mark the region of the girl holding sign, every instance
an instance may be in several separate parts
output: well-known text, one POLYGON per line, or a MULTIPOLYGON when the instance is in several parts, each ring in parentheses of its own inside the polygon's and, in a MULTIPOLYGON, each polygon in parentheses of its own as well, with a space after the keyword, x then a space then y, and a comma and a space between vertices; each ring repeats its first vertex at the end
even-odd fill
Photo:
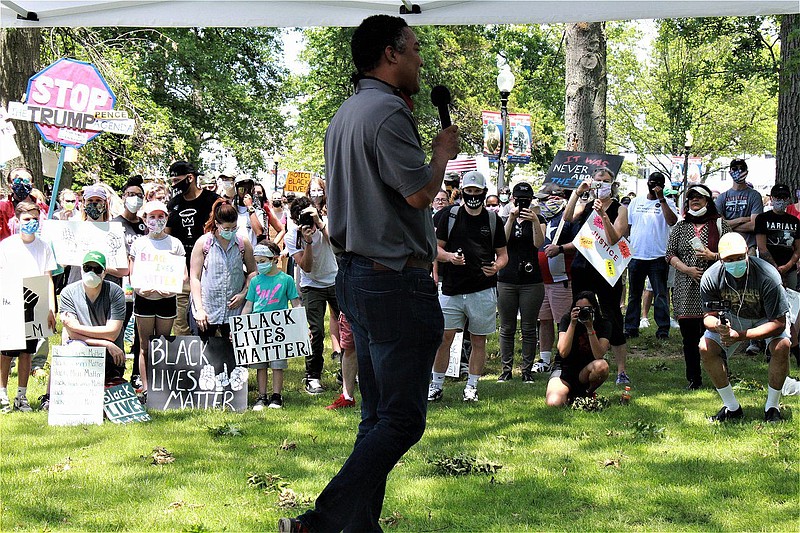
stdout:
MULTIPOLYGON (((130 247, 129 262, 131 281, 134 286, 134 298, 133 311, 136 318, 136 325, 139 338, 139 368, 141 372, 142 388, 146 395, 148 384, 146 365, 149 348, 149 340, 151 336, 159 337, 169 335, 177 312, 177 301, 176 294, 165 287, 144 287, 138 278, 136 272, 145 268, 143 262, 154 262, 161 263, 160 259, 167 255, 185 257, 185 249, 180 240, 165 233, 168 214, 167 206, 159 201, 151 201, 144 205, 145 223, 149 231, 147 236, 136 239, 130 247)), ((183 274, 180 285, 188 278, 184 260, 180 260, 183 265, 183 274)))

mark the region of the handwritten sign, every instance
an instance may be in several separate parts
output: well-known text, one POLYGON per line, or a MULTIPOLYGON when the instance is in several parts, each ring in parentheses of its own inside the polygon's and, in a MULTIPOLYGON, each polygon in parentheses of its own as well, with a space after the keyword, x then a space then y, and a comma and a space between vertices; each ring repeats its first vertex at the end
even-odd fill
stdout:
POLYGON ((311 354, 308 325, 304 306, 298 308, 236 316, 229 318, 234 350, 237 365, 248 365, 297 357, 304 357, 311 354))
POLYGON ((25 350, 25 305, 22 298, 22 279, 10 273, 8 269, 0 269, 0 277, 3 281, 0 285, 0 314, 3 318, 0 322, 0 350, 25 350))
POLYGON ((50 337, 53 333, 48 324, 50 290, 49 289, 49 276, 44 275, 42 276, 28 277, 23 279, 23 294, 24 308, 25 330, 26 339, 37 339, 50 337))
POLYGON ((50 404, 47 423, 54 426, 88 424, 102 425, 103 415, 106 349, 99 347, 89 347, 84 344, 74 342, 66 346, 53 346, 52 353, 50 404))
POLYGON ((450 351, 447 370, 445 375, 448 377, 458 378, 460 375, 461 358, 463 347, 463 332, 458 331, 454 336, 453 341, 450 347, 450 351))
POLYGON ((42 224, 42 238, 52 244, 57 262, 62 265, 69 265, 80 266, 86 253, 93 251, 99 251, 105 255, 108 268, 127 268, 128 262, 124 230, 121 222, 101 222, 46 220, 42 224))
POLYGON ((139 289, 151 289, 178 294, 182 291, 185 266, 185 257, 165 252, 141 252, 134 259, 132 275, 130 280, 133 287, 139 289))
POLYGON ((620 169, 625 157, 617 155, 578 152, 559 150, 553 160, 546 174, 544 183, 552 182, 564 188, 576 189, 584 179, 591 178, 595 170, 599 168, 608 168, 616 175, 620 169))
POLYGON ((246 367, 236 366, 229 344, 223 338, 211 337, 206 344, 198 336, 181 336, 177 337, 152 337, 146 364, 148 387, 147 407, 158 410, 185 409, 219 409, 243 412, 247 409, 248 371, 246 367))
POLYGON ((611 286, 615 285, 626 269, 632 257, 629 241, 623 237, 616 245, 609 245, 603 228, 602 218, 593 213, 582 227, 573 241, 577 249, 611 286))
POLYGON ((108 420, 117 424, 122 424, 132 422, 143 422, 151 420, 138 398, 130 383, 124 383, 119 385, 105 389, 103 409, 108 420))
POLYGON ((304 171, 289 171, 286 176, 286 180, 283 188, 285 192, 296 192, 305 193, 308 187, 311 177, 311 173, 304 171))

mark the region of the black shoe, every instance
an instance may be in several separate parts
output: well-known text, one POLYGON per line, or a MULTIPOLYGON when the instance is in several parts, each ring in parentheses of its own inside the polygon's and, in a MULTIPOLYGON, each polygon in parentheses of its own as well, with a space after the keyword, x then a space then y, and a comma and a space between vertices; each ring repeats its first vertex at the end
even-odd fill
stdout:
POLYGON ((303 533, 310 532, 310 529, 297 518, 280 518, 278 524, 278 533, 303 533))
POLYGON ((637 331, 627 331, 625 332, 624 333, 624 337, 627 339, 634 338, 638 338, 639 336, 639 332, 637 331))
POLYGON ((337 370, 336 376, 336 380, 339 385, 343 385, 343 379, 342 372, 341 368, 337 370))
POLYGON ((523 383, 533 383, 534 381, 533 374, 529 371, 524 371, 526 372, 522 372, 522 377, 523 383))
POLYGON ((325 388, 323 387, 319 378, 306 377, 304 380, 305 386, 305 391, 309 394, 314 395, 321 394, 325 392, 325 388))
POLYGON ((512 372, 510 371, 503 371, 498 378, 497 382, 500 383, 506 382, 511 380, 512 378, 512 372))
POLYGON ((337 361, 341 361, 342 356, 341 352, 335 351, 334 350, 331 354, 331 360, 335 362, 337 361))
POLYGON ((40 407, 39 409, 43 411, 49 411, 50 398, 50 394, 45 394, 41 396, 38 399, 40 403, 40 407))
POLYGON ((723 422, 734 419, 741 419, 743 416, 743 410, 741 406, 735 411, 731 411, 724 405, 718 412, 717 414, 709 418, 709 422, 723 422))
POLYGON ((771 423, 775 423, 780 422, 784 420, 780 412, 779 408, 772 407, 765 412, 764 418, 765 422, 771 423))
POLYGON ((702 381, 690 381, 687 387, 685 388, 688 390, 697 390, 701 388, 702 386, 702 381))
POLYGON ((667 342, 669 339, 668 335, 657 335, 656 337, 657 341, 663 342, 667 342))

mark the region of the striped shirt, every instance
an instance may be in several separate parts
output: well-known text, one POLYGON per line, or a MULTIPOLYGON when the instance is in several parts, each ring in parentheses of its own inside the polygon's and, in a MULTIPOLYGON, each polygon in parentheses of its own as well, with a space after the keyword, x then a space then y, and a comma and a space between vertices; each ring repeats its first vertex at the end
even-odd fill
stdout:
MULTIPOLYGON (((231 316, 238 316, 242 308, 228 309, 228 302, 236 294, 243 290, 245 282, 245 274, 243 268, 243 259, 236 238, 230 241, 224 250, 219 240, 212 233, 206 234, 201 238, 211 239, 211 244, 205 257, 201 279, 203 307, 208 317, 208 324, 226 324, 231 316)), ((198 239, 197 246, 203 246, 205 242, 201 243, 198 239)))

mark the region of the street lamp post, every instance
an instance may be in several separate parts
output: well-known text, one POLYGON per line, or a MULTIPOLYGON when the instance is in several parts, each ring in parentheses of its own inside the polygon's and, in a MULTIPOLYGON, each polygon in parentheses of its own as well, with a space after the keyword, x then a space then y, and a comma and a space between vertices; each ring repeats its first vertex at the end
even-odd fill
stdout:
POLYGON ((500 156, 498 162, 498 173, 497 184, 498 188, 506 186, 505 171, 505 161, 507 157, 507 138, 508 114, 507 105, 510 94, 513 89, 515 81, 515 77, 511 71, 509 66, 505 63, 501 68, 497 78, 497 86, 500 94, 501 104, 501 118, 502 128, 500 156))
POLYGON ((685 130, 685 142, 684 146, 685 150, 685 155, 683 173, 682 199, 681 206, 683 206, 685 202, 685 199, 688 182, 688 171, 690 151, 692 147, 693 143, 693 136, 690 130, 685 130))
POLYGON ((279 166, 280 156, 276 154, 276 155, 273 156, 274 168, 274 191, 277 192, 278 190, 278 172, 279 166))

